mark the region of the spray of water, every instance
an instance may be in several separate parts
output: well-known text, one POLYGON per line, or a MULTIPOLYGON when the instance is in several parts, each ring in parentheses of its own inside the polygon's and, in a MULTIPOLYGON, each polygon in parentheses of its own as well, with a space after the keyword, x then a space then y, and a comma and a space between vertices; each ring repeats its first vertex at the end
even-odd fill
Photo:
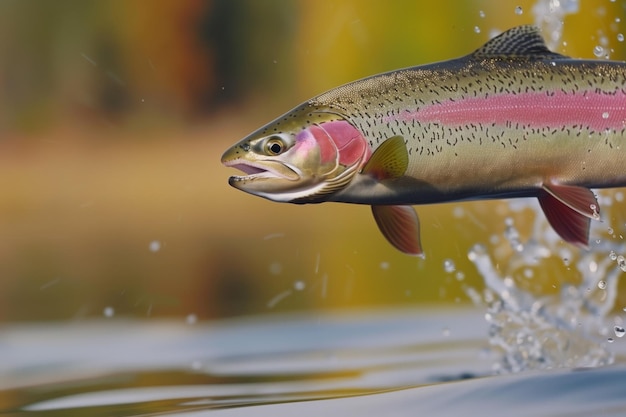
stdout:
MULTIPOLYGON (((522 199, 510 201, 510 208, 515 218, 521 217, 521 213, 535 213, 529 240, 524 241, 512 217, 505 220, 504 240, 501 236, 492 236, 488 244, 476 244, 468 252, 469 259, 475 266, 485 283, 484 291, 466 285, 465 292, 474 303, 486 308, 485 318, 489 325, 489 345, 501 358, 493 365, 496 373, 518 372, 523 370, 568 367, 593 367, 613 363, 614 357, 607 345, 626 334, 619 316, 610 324, 609 316, 615 306, 619 276, 626 270, 626 241, 603 222, 592 221, 591 237, 596 237, 588 251, 580 251, 562 242, 549 226, 535 200, 522 199), (532 289, 541 286, 544 281, 550 281, 549 288, 532 289)), ((550 48, 558 49, 562 34, 565 15, 579 12, 579 0, 537 0, 532 9, 536 24, 542 31, 550 48)), ((598 198, 603 211, 603 220, 611 219, 612 202, 624 200, 620 192, 613 194, 600 194, 598 198)), ((450 263, 444 263, 444 271, 451 272, 450 263)))
MULTIPOLYGON (((511 203, 513 213, 531 209, 535 212, 532 236, 527 242, 522 240, 513 220, 509 218, 505 223, 504 239, 491 239, 490 247, 478 243, 470 249, 468 256, 484 280, 485 288, 482 292, 472 287, 465 288, 467 294, 475 303, 486 307, 485 318, 489 325, 489 343, 493 350, 499 353, 500 359, 493 367, 497 373, 519 372, 523 370, 568 367, 592 367, 610 364, 615 360, 607 344, 614 341, 613 336, 621 337, 624 333, 618 319, 614 326, 606 324, 615 304, 619 277, 626 269, 626 262, 621 254, 626 252, 626 243, 620 236, 594 240, 589 251, 579 251, 564 244, 551 229, 534 200, 516 200, 511 203), (558 291, 539 296, 523 286, 524 281, 540 280, 542 274, 556 274, 560 283, 551 285, 558 291)), ((591 236, 601 236, 606 230, 606 223, 593 222, 591 236)), ((601 203, 610 213, 611 198, 600 196, 601 203)))

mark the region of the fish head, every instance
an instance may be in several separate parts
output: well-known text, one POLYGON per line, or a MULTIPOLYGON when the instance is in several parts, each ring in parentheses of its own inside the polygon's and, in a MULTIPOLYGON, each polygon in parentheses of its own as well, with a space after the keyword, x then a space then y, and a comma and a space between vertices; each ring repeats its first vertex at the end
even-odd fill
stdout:
POLYGON ((246 137, 227 150, 222 157, 222 163, 226 166, 236 168, 247 174, 242 176, 231 176, 229 180, 230 185, 245 192, 279 202, 307 203, 324 201, 329 195, 347 186, 354 176, 371 154, 369 145, 361 132, 343 116, 327 109, 320 109, 304 104, 272 122, 246 137))

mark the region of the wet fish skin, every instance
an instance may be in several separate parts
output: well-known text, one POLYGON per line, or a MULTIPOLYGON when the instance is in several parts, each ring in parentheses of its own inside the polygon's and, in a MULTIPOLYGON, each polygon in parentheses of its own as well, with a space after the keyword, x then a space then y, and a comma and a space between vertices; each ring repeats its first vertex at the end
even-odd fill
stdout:
POLYGON ((469 55, 448 61, 380 74, 333 89, 306 102, 245 138, 227 151, 221 159, 225 165, 238 167, 253 175, 231 178, 230 183, 237 188, 276 201, 303 203, 330 201, 371 205, 377 224, 390 243, 407 254, 422 255, 418 218, 406 209, 409 205, 494 198, 537 197, 551 225, 564 240, 582 247, 587 246, 590 219, 599 219, 599 206, 590 188, 626 186, 626 160, 623 148, 626 144, 626 65, 622 62, 573 59, 548 50, 536 27, 522 26, 509 30, 469 55), (281 144, 279 154, 268 152, 267 143, 277 139, 281 144))

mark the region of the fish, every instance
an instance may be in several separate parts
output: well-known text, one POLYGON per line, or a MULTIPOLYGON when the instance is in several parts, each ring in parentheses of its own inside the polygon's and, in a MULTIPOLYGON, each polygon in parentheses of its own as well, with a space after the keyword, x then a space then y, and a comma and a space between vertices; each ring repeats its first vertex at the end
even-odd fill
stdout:
POLYGON ((536 198, 549 223, 562 240, 588 250, 590 220, 600 220, 600 207, 592 189, 626 187, 626 62, 576 59, 549 50, 536 26, 525 25, 512 28, 493 38, 470 54, 454 59, 392 71, 358 80, 330 90, 303 103, 242 139, 223 153, 221 161, 225 166, 238 169, 246 175, 230 176, 229 184, 239 190, 274 201, 300 204, 330 202, 370 205, 377 226, 391 245, 407 255, 423 256, 418 215, 413 206, 417 205, 489 199, 536 198))

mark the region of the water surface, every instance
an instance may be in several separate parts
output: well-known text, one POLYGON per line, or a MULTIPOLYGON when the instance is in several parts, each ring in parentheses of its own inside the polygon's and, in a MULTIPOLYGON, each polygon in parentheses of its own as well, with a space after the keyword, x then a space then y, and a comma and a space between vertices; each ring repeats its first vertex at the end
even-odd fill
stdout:
POLYGON ((498 360, 498 353, 489 349, 485 336, 488 330, 483 311, 477 308, 439 309, 380 310, 233 319, 193 324, 171 321, 137 321, 118 318, 76 323, 15 325, 4 328, 0 339, 1 409, 5 415, 81 416, 196 415, 212 414, 269 416, 294 415, 311 416, 326 412, 336 415, 413 415, 417 412, 435 415, 474 415, 471 410, 486 416, 505 415, 623 415, 626 411, 626 369, 623 365, 623 347, 619 341, 608 346, 616 356, 615 365, 581 371, 564 369, 494 376, 494 365, 498 360))

